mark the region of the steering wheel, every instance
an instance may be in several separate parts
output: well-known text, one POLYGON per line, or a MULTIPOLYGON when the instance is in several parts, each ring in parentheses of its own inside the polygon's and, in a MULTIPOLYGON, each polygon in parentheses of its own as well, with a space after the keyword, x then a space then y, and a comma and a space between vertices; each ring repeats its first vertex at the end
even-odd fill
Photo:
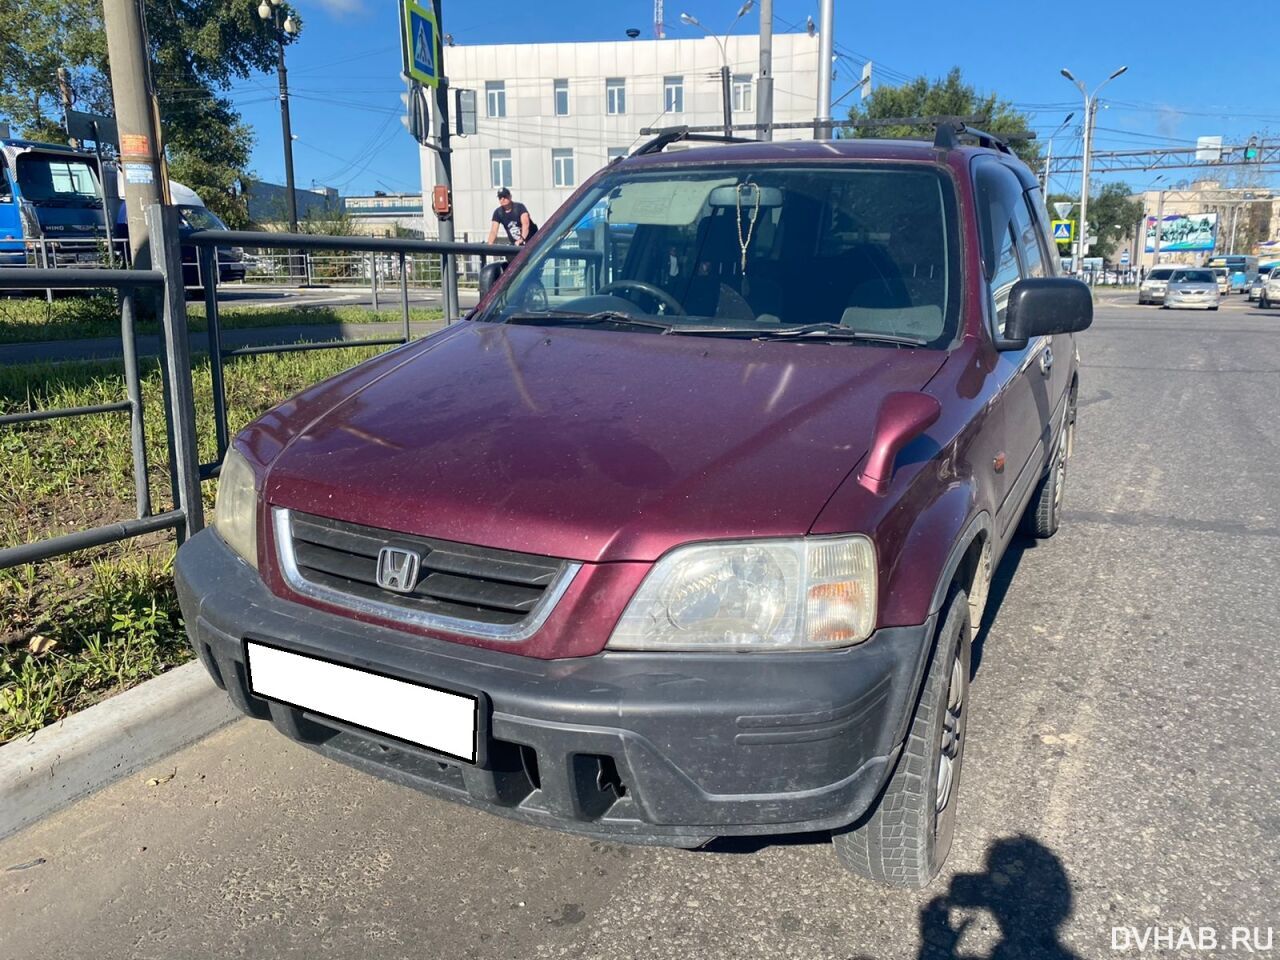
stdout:
POLYGON ((610 283, 596 291, 596 295, 606 295, 622 289, 631 289, 647 295, 668 308, 671 313, 678 315, 685 315, 685 311, 679 302, 664 290, 652 284, 640 280, 624 279, 610 283))

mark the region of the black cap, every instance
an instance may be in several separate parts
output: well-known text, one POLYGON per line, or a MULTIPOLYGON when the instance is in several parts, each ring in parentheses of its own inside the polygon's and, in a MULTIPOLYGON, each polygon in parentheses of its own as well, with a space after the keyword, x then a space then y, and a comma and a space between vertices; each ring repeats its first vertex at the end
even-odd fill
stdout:
POLYGON ((511 193, 509 189, 505 187, 502 188, 497 191, 497 197, 500 199, 511 199, 511 193))

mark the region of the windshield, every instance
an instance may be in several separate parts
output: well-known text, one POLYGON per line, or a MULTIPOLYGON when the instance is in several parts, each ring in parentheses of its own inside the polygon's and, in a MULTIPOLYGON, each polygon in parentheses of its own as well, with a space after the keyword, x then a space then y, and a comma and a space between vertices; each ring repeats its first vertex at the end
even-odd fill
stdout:
POLYGON ((206 229, 223 230, 229 229, 212 211, 205 207, 187 206, 181 206, 178 208, 181 221, 181 226, 195 230, 202 230, 206 229))
POLYGON ((16 176, 21 194, 26 200, 37 204, 44 203, 95 206, 100 203, 97 179, 89 162, 79 158, 54 154, 24 153, 16 160, 16 176))
POLYGON ((1174 271, 1167 269, 1156 269, 1151 271, 1148 275, 1148 280, 1168 280, 1174 271))
POLYGON ((876 165, 786 167, 755 165, 680 166, 632 172, 621 170, 600 181, 571 209, 554 235, 546 232, 534 254, 480 319, 493 322, 572 322, 572 315, 647 318, 647 323, 607 323, 599 329, 650 329, 657 332, 770 336, 780 330, 844 336, 856 332, 943 348, 954 339, 960 305, 954 206, 949 181, 934 168, 876 165))
POLYGON ((1205 270, 1185 270, 1176 272, 1172 278, 1172 282, 1185 283, 1216 283, 1213 272, 1205 270))

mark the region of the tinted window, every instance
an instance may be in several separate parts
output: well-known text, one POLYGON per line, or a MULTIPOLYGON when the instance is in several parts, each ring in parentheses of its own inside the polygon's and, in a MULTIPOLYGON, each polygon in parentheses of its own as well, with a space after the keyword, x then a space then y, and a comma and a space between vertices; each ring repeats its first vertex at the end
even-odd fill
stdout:
POLYGON ((1039 231, 1025 202, 1014 206, 1014 225, 1018 241, 1018 250, 1022 261, 1024 277, 1042 277, 1046 275, 1044 258, 1039 239, 1039 231))
POLYGON ((1011 228, 1006 226, 1001 239, 996 265, 995 275, 990 282, 990 288, 996 312, 995 330, 999 335, 1003 335, 1006 321, 1008 300, 1013 286, 1021 277, 1014 235, 1011 228))
POLYGON ((1163 280, 1167 281, 1171 276, 1173 272, 1171 269, 1158 268, 1152 270, 1148 275, 1148 279, 1155 280, 1163 280))

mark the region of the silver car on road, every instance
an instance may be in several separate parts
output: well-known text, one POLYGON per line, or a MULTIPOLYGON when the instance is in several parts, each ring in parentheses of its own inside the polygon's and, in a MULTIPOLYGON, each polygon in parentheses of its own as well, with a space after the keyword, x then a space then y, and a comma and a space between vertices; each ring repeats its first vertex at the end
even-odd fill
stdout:
POLYGON ((1213 270, 1205 268, 1197 269, 1190 268, 1175 270, 1168 282, 1164 295, 1163 306, 1167 308, 1185 308, 1218 310, 1220 297, 1219 286, 1213 270))
POLYGON ((1174 272, 1174 268, 1170 267, 1157 266, 1150 271, 1141 282, 1138 292, 1138 304, 1155 303, 1162 303, 1168 281, 1174 272))

